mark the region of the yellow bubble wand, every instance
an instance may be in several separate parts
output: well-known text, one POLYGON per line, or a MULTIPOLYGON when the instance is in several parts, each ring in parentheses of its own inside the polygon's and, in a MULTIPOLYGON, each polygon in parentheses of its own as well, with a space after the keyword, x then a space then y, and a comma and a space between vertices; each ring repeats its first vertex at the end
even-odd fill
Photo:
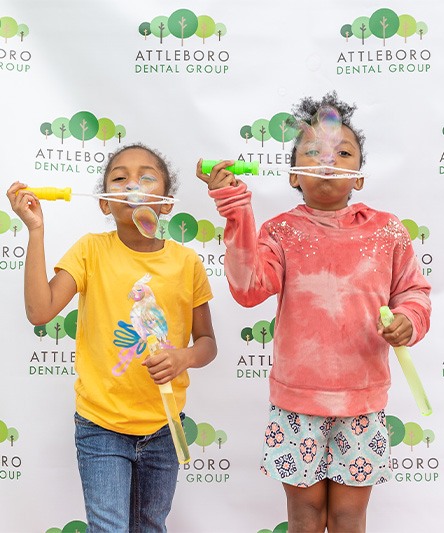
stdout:
POLYGON ((140 205, 166 204, 171 204, 176 203, 177 199, 140 191, 136 190, 108 193, 73 193, 70 187, 63 188, 51 187, 27 187, 21 190, 26 190, 36 195, 39 199, 43 200, 54 201, 58 200, 71 201, 72 196, 85 196, 108 200, 116 202, 127 203, 137 203, 140 205), (143 201, 144 197, 148 200, 143 201), (121 198, 126 196, 127 199, 121 198))
MULTIPOLYGON (((406 378, 417 405, 424 416, 429 416, 432 412, 432 408, 430 404, 421 381, 414 365, 408 349, 404 346, 394 347, 394 351, 406 378)), ((394 316, 389 307, 383 305, 380 309, 380 315, 382 324, 386 327, 390 325, 394 320, 394 316)))

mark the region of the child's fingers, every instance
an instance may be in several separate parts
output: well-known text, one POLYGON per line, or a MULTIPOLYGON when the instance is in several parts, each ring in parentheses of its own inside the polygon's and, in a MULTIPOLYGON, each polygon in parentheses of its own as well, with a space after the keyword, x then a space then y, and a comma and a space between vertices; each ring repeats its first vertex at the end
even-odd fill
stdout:
POLYGON ((196 175, 201 179, 207 183, 210 190, 226 187, 232 185, 236 185, 237 181, 235 177, 232 172, 225 168, 235 163, 231 160, 222 161, 213 166, 210 175, 202 173, 202 158, 198 163, 197 168, 196 175))
POLYGON ((210 179, 210 177, 208 174, 204 174, 202 171, 202 163, 203 159, 202 158, 198 161, 196 169, 196 176, 203 181, 208 184, 210 179))
POLYGON ((14 199, 19 190, 27 187, 27 185, 18 181, 16 181, 9 187, 6 193, 6 194, 10 201, 14 199))

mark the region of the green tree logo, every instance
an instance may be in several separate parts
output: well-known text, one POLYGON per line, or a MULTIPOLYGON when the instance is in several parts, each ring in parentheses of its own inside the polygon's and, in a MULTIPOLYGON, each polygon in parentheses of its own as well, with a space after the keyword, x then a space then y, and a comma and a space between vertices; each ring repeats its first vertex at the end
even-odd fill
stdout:
POLYGON ((86 533, 87 528, 87 524, 80 520, 75 520, 68 523, 61 529, 56 527, 52 527, 48 529, 45 533, 86 533))
POLYGON ((216 430, 210 423, 201 423, 197 424, 192 418, 186 416, 183 421, 184 431, 188 446, 194 443, 201 447, 204 453, 207 447, 214 444, 221 450, 223 444, 227 443, 227 434, 222 430, 216 430))
POLYGON ((17 36, 19 37, 21 42, 29 35, 29 27, 25 24, 18 24, 16 20, 11 17, 5 16, 0 18, 0 36, 4 38, 5 45, 7 43, 8 39, 17 36))
POLYGON ((413 16, 406 14, 399 15, 394 11, 388 8, 381 8, 374 12, 370 17, 364 16, 357 17, 352 23, 344 24, 340 29, 341 36, 348 42, 351 37, 356 37, 364 45, 366 39, 373 35, 375 37, 382 40, 383 46, 386 46, 386 40, 396 35, 401 36, 406 44, 408 39, 416 34, 421 41, 428 30, 427 23, 421 21, 417 21, 413 16))
POLYGON ((288 522, 286 521, 277 525, 273 530, 267 529, 262 529, 257 532, 258 533, 287 533, 288 531, 288 522))
POLYGON ((111 138, 116 138, 120 144, 122 139, 126 136, 126 130, 124 126, 117 124, 111 119, 106 117, 98 118, 92 113, 87 111, 81 111, 74 114, 71 118, 63 117, 58 117, 51 122, 43 122, 40 127, 40 131, 45 137, 46 141, 51 134, 60 139, 62 145, 64 141, 71 136, 81 141, 83 149, 86 141, 97 138, 103 142, 103 147, 111 138))
POLYGON ((294 127, 294 117, 290 114, 286 112, 281 112, 276 114, 270 119, 259 118, 250 125, 245 125, 240 128, 240 136, 247 142, 253 138, 261 143, 261 147, 264 147, 265 142, 270 139, 274 139, 282 144, 282 149, 285 149, 285 143, 294 139, 298 133, 298 129, 294 127))
POLYGON ((412 241, 416 239, 420 240, 422 244, 430 237, 430 229, 425 226, 420 226, 414 221, 410 219, 405 219, 401 221, 409 233, 410 237, 412 241))
POLYGON ((270 342, 274 338, 275 318, 273 318, 272 321, 261 320, 255 323, 253 327, 245 327, 241 330, 240 337, 245 341, 247 345, 253 340, 262 344, 262 348, 264 349, 266 344, 270 342))
POLYGON ((207 39, 215 35, 219 41, 227 34, 227 28, 223 23, 217 22, 211 17, 207 15, 202 15, 198 16, 192 11, 188 9, 180 9, 173 12, 169 17, 165 16, 157 16, 149 22, 147 21, 141 23, 138 28, 138 32, 145 40, 151 35, 159 39, 161 45, 164 39, 171 35, 181 40, 181 46, 184 46, 184 40, 196 35, 205 44, 207 39))
POLYGON ((159 220, 156 236, 161 239, 171 239, 184 244, 195 239, 202 243, 204 249, 206 243, 212 240, 216 240, 220 246, 223 242, 224 229, 220 227, 216 227, 211 221, 204 219, 198 221, 191 214, 182 212, 173 216, 170 221, 163 219, 159 220))
POLYGON ((21 231, 23 227, 23 223, 20 219, 16 218, 11 218, 5 211, 0 211, 0 234, 5 233, 8 231, 12 232, 14 237, 16 238, 17 232, 21 231))
POLYGON ((413 451, 413 447, 423 442, 429 448, 435 439, 435 435, 433 431, 429 429, 424 429, 418 424, 414 422, 408 422, 404 424, 400 419, 392 415, 386 415, 386 423, 391 447, 397 446, 402 442, 410 447, 411 451, 413 451))
POLYGON ((34 326, 34 334, 41 339, 47 335, 56 341, 56 345, 58 345, 59 340, 67 335, 74 340, 76 336, 77 324, 78 310, 76 309, 72 311, 64 318, 60 315, 54 317, 51 321, 44 325, 34 326))
POLYGON ((1 420, 0 421, 0 444, 4 442, 9 442, 11 447, 13 446, 15 441, 16 442, 19 438, 19 434, 16 428, 7 426, 6 423, 1 420))

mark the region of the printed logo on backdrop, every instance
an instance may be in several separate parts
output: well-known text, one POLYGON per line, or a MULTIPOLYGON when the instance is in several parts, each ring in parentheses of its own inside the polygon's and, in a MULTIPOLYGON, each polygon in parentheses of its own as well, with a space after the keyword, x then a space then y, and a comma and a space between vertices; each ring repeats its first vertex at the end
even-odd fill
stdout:
POLYGON ((288 522, 286 521, 277 525, 273 530, 267 529, 262 529, 257 532, 258 533, 287 533, 288 531, 288 522))
POLYGON ((293 140, 299 131, 292 125, 294 121, 293 115, 287 112, 278 112, 270 118, 262 118, 254 119, 251 123, 242 125, 239 132, 240 136, 245 142, 245 147, 238 157, 238 160, 249 162, 255 161, 259 161, 260 167, 260 175, 265 176, 281 176, 282 166, 289 167, 291 155, 285 151, 289 143, 293 140), (282 152, 276 153, 276 149, 280 149, 282 152))
MULTIPOLYGON (((444 152, 442 152, 439 161, 440 165, 439 166, 439 173, 440 175, 444 175, 444 152)), ((441 131, 442 133, 443 136, 444 134, 444 126, 441 131)))
POLYGON ((18 234, 23 228, 23 222, 19 219, 11 216, 6 212, 0 210, 0 236, 1 246, 0 267, 0 271, 20 270, 24 267, 25 248, 19 245, 14 242, 18 234))
POLYGON ((248 352, 241 355, 238 359, 236 373, 236 378, 243 379, 268 378, 272 365, 271 347, 267 347, 274 337, 275 317, 271 321, 261 320, 257 322, 252 326, 247 326, 242 329, 240 333, 240 338, 245 342, 248 352), (264 352, 268 349, 268 353, 264 352))
POLYGON ((32 352, 29 358, 29 374, 37 377, 50 375, 57 376, 76 376, 74 368, 75 358, 75 350, 68 346, 69 343, 65 342, 61 343, 62 338, 68 337, 75 341, 76 334, 78 310, 76 309, 69 312, 65 317, 58 315, 45 325, 34 326, 34 333, 39 339, 38 344, 32 352))
POLYGON ((397 482, 404 483, 417 483, 436 482, 439 477, 439 460, 436 456, 435 432, 427 426, 424 427, 415 422, 404 422, 396 416, 390 415, 386 415, 386 424, 390 440, 391 454, 391 464, 394 478, 397 482))
POLYGON ((69 118, 62 116, 53 118, 40 124, 39 129, 41 136, 41 143, 36 152, 34 168, 41 171, 74 173, 102 174, 110 152, 114 151, 126 135, 126 128, 114 120, 106 117, 99 118, 89 111, 81 111, 74 114, 69 118))
POLYGON ((0 452, 1 456, 0 473, 0 482, 5 481, 16 481, 20 478, 22 473, 21 470, 22 460, 13 449, 19 438, 19 431, 14 427, 8 427, 7 423, 0 419, 0 452))
POLYGON ((209 15, 197 15, 189 9, 180 9, 167 16, 161 15, 140 23, 138 30, 144 46, 140 45, 135 57, 135 74, 166 75, 182 73, 202 75, 227 74, 229 67, 229 53, 224 47, 225 37, 227 29, 224 23, 215 20, 209 15))
POLYGON ((230 472, 231 462, 225 453, 224 446, 228 439, 226 432, 220 429, 216 429, 212 424, 205 422, 197 423, 191 418, 187 416, 183 420, 183 425, 187 443, 192 448, 190 451, 192 458, 190 462, 179 467, 184 472, 179 476, 179 481, 183 478, 188 483, 204 484, 223 483, 227 483, 230 478, 230 472))
POLYGON ((384 73, 395 73, 404 74, 417 73, 424 74, 431 71, 431 50, 427 46, 427 39, 428 27, 426 23, 418 20, 410 14, 399 14, 388 8, 381 8, 369 15, 358 16, 352 21, 346 23, 338 30, 343 39, 341 48, 337 55, 336 68, 336 75, 372 75, 384 73))
POLYGON ((428 227, 424 225, 420 225, 412 219, 405 219, 401 221, 402 223, 408 231, 413 244, 415 247, 416 254, 419 261, 422 272, 422 274, 427 277, 432 275, 432 269, 433 255, 428 249, 428 244, 427 242, 430 236, 430 231, 428 227))
POLYGON ((66 524, 63 528, 53 527, 49 528, 45 533, 86 533, 87 528, 87 524, 80 520, 74 520, 66 524))
POLYGON ((175 215, 169 220, 160 218, 156 237, 160 239, 171 239, 182 244, 189 243, 194 240, 202 244, 197 247, 198 254, 205 267, 208 276, 216 276, 221 277, 225 276, 224 265, 225 248, 223 242, 224 228, 217 226, 207 219, 196 220, 194 216, 188 213, 183 212, 175 215), (223 251, 219 251, 222 247, 223 251))
POLYGON ((29 28, 26 24, 18 22, 15 18, 8 16, 0 17, 0 51, 0 72, 28 72, 31 67, 31 53, 27 48, 26 38, 29 34, 29 28))

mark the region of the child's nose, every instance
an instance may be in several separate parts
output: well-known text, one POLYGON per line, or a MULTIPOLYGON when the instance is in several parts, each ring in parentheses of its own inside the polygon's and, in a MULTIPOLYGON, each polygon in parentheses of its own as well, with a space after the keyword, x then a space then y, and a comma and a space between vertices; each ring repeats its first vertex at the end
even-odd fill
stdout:
POLYGON ((139 189, 139 181, 134 180, 130 180, 126 185, 126 190, 131 191, 129 190, 134 190, 139 189))
POLYGON ((330 165, 334 163, 335 161, 335 155, 333 151, 329 150, 327 151, 325 151, 321 152, 320 157, 320 162, 324 164, 330 165))

